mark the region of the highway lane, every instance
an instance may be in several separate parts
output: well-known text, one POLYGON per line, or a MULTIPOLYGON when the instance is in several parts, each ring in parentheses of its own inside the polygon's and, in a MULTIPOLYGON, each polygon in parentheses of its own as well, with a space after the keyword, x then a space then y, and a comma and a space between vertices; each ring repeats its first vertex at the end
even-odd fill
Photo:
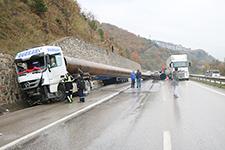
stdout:
POLYGON ((107 149, 114 150, 135 150, 139 149, 144 150, 146 149, 155 150, 225 150, 225 144, 225 91, 221 90, 192 81, 180 81, 179 90, 180 97, 176 99, 173 95, 173 89, 169 81, 151 83, 151 80, 143 83, 142 90, 134 89, 129 89, 120 94, 109 101, 80 116, 48 130, 31 140, 21 145, 17 146, 17 149, 54 149, 59 150, 63 149, 90 150, 103 150, 107 149))
POLYGON ((92 105, 94 105, 101 100, 106 99, 106 98, 116 94, 117 93, 121 90, 128 87, 130 83, 124 83, 126 84, 111 85, 103 87, 102 87, 91 92, 86 98, 86 102, 84 103, 78 103, 78 97, 74 97, 74 103, 69 104, 64 102, 45 105, 41 105, 33 107, 28 108, 0 116, 0 150, 2 146, 15 141, 26 136, 34 133, 41 129, 42 130, 51 124, 54 124, 54 122, 59 122, 59 120, 75 113, 85 110, 92 105))

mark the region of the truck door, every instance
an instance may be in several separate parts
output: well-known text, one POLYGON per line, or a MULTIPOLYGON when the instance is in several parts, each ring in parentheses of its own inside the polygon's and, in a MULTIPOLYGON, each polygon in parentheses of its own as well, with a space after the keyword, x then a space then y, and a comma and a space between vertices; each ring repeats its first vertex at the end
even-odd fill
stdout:
POLYGON ((57 92, 58 84, 59 84, 61 80, 61 76, 66 74, 66 70, 65 63, 63 63, 63 59, 61 55, 61 53, 56 53, 58 54, 49 55, 49 64, 50 68, 49 75, 50 91, 51 92, 57 92))

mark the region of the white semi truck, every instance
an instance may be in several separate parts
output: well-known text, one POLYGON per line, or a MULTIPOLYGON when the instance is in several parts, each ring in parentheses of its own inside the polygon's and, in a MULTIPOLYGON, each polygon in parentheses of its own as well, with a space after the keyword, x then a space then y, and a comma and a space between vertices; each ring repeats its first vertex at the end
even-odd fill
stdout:
POLYGON ((175 68, 178 68, 178 77, 181 81, 182 79, 186 80, 189 80, 189 66, 191 66, 191 63, 189 62, 186 54, 182 54, 178 55, 171 55, 167 60, 167 71, 171 79, 172 72, 175 71, 175 68))

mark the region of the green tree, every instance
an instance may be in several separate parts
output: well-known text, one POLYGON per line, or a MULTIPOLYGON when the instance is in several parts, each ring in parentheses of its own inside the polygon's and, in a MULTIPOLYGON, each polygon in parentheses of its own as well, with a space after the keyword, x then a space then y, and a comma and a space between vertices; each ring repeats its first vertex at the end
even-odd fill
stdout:
POLYGON ((88 23, 92 30, 93 29, 95 31, 96 31, 98 26, 97 27, 97 22, 94 20, 90 20, 92 21, 88 21, 90 22, 88 23))
POLYGON ((98 29, 98 32, 102 42, 103 40, 104 42, 104 31, 102 29, 98 29))
POLYGON ((97 22, 94 15, 90 12, 83 12, 82 11, 81 16, 85 17, 83 18, 88 21, 88 23, 92 30, 96 31, 98 27, 97 22))
POLYGON ((41 14, 47 11, 48 9, 48 8, 44 1, 42 0, 34 0, 34 1, 33 5, 37 14, 41 14))

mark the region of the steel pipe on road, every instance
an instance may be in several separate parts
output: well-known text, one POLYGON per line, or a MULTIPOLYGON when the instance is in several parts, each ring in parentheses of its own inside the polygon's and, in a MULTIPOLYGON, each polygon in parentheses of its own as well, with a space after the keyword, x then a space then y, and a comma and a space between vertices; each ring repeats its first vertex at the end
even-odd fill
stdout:
MULTIPOLYGON (((91 75, 112 76, 110 77, 127 77, 129 78, 132 70, 130 69, 118 67, 103 64, 89 61, 81 59, 69 57, 65 57, 67 64, 67 68, 70 73, 74 74, 80 72, 77 70, 81 69, 83 72, 87 72, 91 75)), ((149 78, 150 76, 150 75, 146 73, 142 73, 143 78, 149 78)))

